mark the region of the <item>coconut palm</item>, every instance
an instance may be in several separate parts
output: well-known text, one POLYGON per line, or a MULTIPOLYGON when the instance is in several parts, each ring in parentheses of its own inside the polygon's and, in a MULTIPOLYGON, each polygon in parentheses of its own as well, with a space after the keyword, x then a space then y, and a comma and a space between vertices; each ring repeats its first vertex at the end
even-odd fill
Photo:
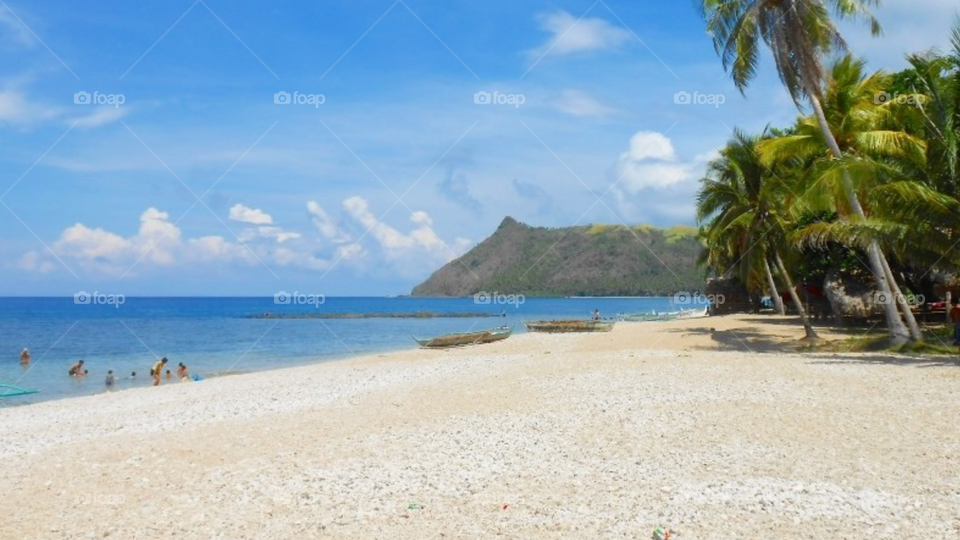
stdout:
MULTIPOLYGON (((798 106, 804 101, 810 104, 828 148, 835 159, 842 157, 842 152, 831 130, 822 106, 823 90, 827 78, 821 59, 833 53, 846 50, 846 45, 830 15, 831 9, 839 19, 862 19, 868 23, 874 36, 880 34, 880 26, 867 7, 879 5, 879 0, 700 0, 700 5, 715 45, 726 69, 730 71, 735 85, 743 92, 758 70, 761 41, 772 52, 780 78, 798 106)), ((872 242, 867 250, 870 266, 881 292, 891 296, 890 277, 885 270, 884 256, 877 244, 872 242)), ((895 305, 886 304, 885 309, 888 329, 894 341, 905 341, 910 337, 895 305)), ((853 219, 865 219, 865 214, 851 180, 847 178, 843 183, 845 197, 853 219)))
POLYGON ((781 315, 784 310, 770 265, 772 259, 788 289, 806 332, 806 339, 817 340, 817 335, 797 294, 779 251, 785 236, 787 214, 780 204, 786 199, 781 191, 785 187, 779 179, 773 178, 770 168, 762 165, 756 148, 763 136, 753 137, 736 130, 734 135, 717 158, 711 161, 699 195, 697 207, 698 219, 706 241, 709 261, 730 265, 727 271, 738 270, 743 283, 753 290, 767 287, 781 315))
MULTIPOLYGON (((845 203, 847 186, 852 186, 858 201, 878 202, 877 189, 888 182, 900 180, 901 199, 922 188, 919 183, 909 181, 907 173, 924 167, 927 146, 923 139, 902 130, 904 102, 915 103, 923 100, 922 96, 900 96, 907 99, 893 101, 878 99, 890 84, 890 77, 882 72, 866 75, 864 63, 848 55, 833 63, 822 104, 831 132, 841 149, 841 158, 834 158, 817 120, 812 116, 801 118, 791 134, 762 142, 759 149, 768 165, 781 161, 805 160, 810 163, 808 176, 813 178, 815 187, 833 194, 834 211, 847 220, 845 231, 869 230, 883 221, 896 206, 891 204, 895 199, 888 190, 878 193, 887 196, 886 204, 866 204, 862 206, 864 217, 857 219, 854 209, 845 203)), ((886 258, 881 257, 882 267, 891 287, 891 297, 902 312, 915 339, 920 339, 922 335, 911 310, 895 279, 886 258)), ((869 253, 872 245, 886 246, 875 234, 867 234, 867 242, 852 241, 869 253)))

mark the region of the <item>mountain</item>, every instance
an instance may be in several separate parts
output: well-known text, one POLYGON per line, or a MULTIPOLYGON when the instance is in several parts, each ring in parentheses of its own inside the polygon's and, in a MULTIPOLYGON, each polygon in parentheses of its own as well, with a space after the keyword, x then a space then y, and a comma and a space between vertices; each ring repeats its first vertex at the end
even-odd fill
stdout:
POLYGON ((660 229, 644 225, 630 227, 599 224, 564 228, 531 227, 507 216, 492 235, 465 254, 442 267, 412 291, 412 296, 469 296, 479 292, 541 296, 604 296, 671 295, 678 291, 697 291, 703 287, 704 277, 696 262, 702 246, 693 227, 660 229))

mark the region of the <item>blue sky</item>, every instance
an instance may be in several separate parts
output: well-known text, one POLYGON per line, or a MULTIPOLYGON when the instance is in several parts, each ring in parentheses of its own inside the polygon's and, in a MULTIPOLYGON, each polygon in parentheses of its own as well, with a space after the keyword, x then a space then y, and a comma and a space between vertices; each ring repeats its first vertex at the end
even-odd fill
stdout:
MULTIPOLYGON (((693 198, 704 163, 737 126, 753 130, 789 122, 797 114, 768 61, 744 98, 726 78, 692 2, 598 2, 365 0, 359 1, 240 3, 215 0, 144 3, 6 0, 0 11, 0 135, 4 149, 0 156, 0 295, 70 295, 80 290, 139 295, 269 295, 285 289, 336 295, 403 294, 438 267, 489 235, 507 214, 532 225, 555 226, 595 223, 693 224, 693 198), (724 96, 722 105, 674 103, 677 92, 724 96), (276 93, 322 95, 323 104, 275 104, 276 93), (80 92, 123 104, 74 103, 80 92), (481 91, 518 104, 474 103, 481 91)), ((859 28, 846 28, 851 48, 877 69, 903 68, 903 53, 945 45, 956 5, 944 0, 898 0, 877 11, 887 35, 876 41, 859 28)))

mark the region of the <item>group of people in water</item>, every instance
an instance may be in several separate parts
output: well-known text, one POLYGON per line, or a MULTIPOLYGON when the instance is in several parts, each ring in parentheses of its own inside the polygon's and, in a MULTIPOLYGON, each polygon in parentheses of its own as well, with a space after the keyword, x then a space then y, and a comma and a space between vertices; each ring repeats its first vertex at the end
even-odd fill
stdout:
MULTIPOLYGON (((173 374, 170 369, 166 369, 169 360, 165 357, 158 360, 150 370, 150 374, 153 379, 153 386, 160 386, 161 380, 165 377, 168 382, 173 381, 173 374)), ((81 359, 74 364, 69 368, 68 373, 71 377, 80 378, 89 376, 89 370, 85 368, 85 360, 81 359)), ((187 367, 183 362, 178 362, 176 377, 182 382, 189 382, 192 380, 187 367)), ((30 364, 31 360, 31 352, 25 347, 20 354, 20 362, 22 366, 26 366, 30 364)), ((106 387, 113 387, 117 380, 113 370, 108 370, 105 380, 106 387)), ((137 378, 137 374, 134 370, 126 380, 135 381, 137 378)))
MULTIPOLYGON (((173 375, 170 369, 165 369, 169 359, 164 357, 156 362, 149 372, 153 380, 153 386, 160 386, 165 370, 165 377, 168 382, 172 381, 173 375)), ((81 359, 70 368, 68 372, 71 377, 86 377, 90 372, 84 368, 84 360, 81 359)), ((183 382, 187 382, 191 381, 187 367, 183 362, 179 362, 177 370, 177 377, 183 382)), ((108 370, 105 380, 106 386, 111 387, 116 383, 117 379, 112 370, 108 370)), ((137 379, 137 374, 134 370, 127 379, 132 381, 137 379)))

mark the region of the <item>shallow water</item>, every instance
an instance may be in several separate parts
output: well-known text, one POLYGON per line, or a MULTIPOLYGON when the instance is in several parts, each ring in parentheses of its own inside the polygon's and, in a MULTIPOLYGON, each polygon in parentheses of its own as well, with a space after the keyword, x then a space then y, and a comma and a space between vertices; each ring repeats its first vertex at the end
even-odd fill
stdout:
POLYGON ((520 305, 476 304, 473 298, 341 298, 328 298, 321 305, 276 305, 273 298, 126 298, 122 305, 76 304, 73 298, 0 298, 0 382, 42 390, 39 394, 4 399, 1 404, 10 405, 104 392, 106 371, 112 369, 118 378, 116 389, 153 383, 148 374, 157 357, 167 357, 174 374, 179 361, 187 364, 191 372, 206 375, 231 371, 256 371, 413 347, 412 335, 425 336, 512 324, 516 332, 524 332, 522 321, 546 318, 588 318, 593 309, 600 309, 605 318, 624 313, 672 310, 671 298, 528 298, 520 305), (483 318, 383 319, 255 319, 249 317, 267 313, 287 315, 312 312, 345 313, 409 313, 420 311, 448 313, 481 312, 496 316, 483 318), (72 378, 66 374, 70 366, 81 357, 90 373, 87 378, 72 378), (30 349, 34 359, 28 368, 20 367, 18 355, 23 346, 30 349), (138 374, 136 380, 126 380, 134 370, 138 374))

